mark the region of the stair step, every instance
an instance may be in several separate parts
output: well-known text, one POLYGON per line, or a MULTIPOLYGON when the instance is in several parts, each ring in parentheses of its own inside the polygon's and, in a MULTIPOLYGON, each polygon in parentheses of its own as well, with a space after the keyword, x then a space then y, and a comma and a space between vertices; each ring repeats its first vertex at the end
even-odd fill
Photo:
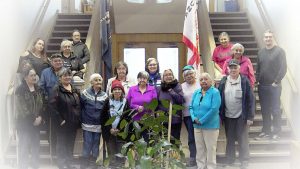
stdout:
MULTIPOLYGON (((231 35, 230 38, 232 41, 255 41, 255 36, 253 35, 231 35)), ((216 41, 218 41, 218 35, 214 35, 215 42, 216 41)))
POLYGON ((214 18, 210 18, 211 23, 225 23, 229 24, 234 23, 246 23, 250 22, 248 20, 248 18, 242 17, 216 17, 214 18))
POLYGON ((213 13, 209 13, 209 17, 245 17, 247 16, 245 12, 211 12, 213 13))
POLYGON ((54 27, 54 31, 67 31, 74 32, 72 31, 76 29, 79 30, 80 32, 84 31, 88 31, 89 27, 89 24, 84 24, 86 25, 57 25, 54 27))
POLYGON ((247 29, 251 28, 250 24, 248 23, 229 23, 231 24, 225 23, 211 23, 212 29, 223 29, 225 31, 229 29, 247 29))
MULTIPOLYGON (((71 37, 69 36, 65 36, 67 37, 51 37, 48 41, 48 43, 59 43, 60 44, 61 43, 63 39, 67 39, 71 41, 72 41, 71 37)), ((85 43, 86 37, 81 37, 81 41, 84 43, 85 43)))
POLYGON ((57 15, 57 18, 60 19, 91 19, 92 15, 88 14, 71 14, 65 13, 61 13, 57 15))
MULTIPOLYGON (((230 29, 225 31, 230 35, 228 36, 235 35, 253 35, 253 31, 250 29, 238 29, 234 30, 230 29)), ((213 34, 218 35, 222 32, 224 32, 224 30, 222 29, 214 29, 213 32, 213 34)))
MULTIPOLYGON (((231 43, 233 44, 237 43, 241 43, 245 48, 257 48, 258 46, 256 41, 242 41, 236 42, 238 41, 232 41, 231 39, 231 43)), ((216 46, 220 45, 220 42, 216 41, 216 46)))
MULTIPOLYGON (((72 31, 53 31, 52 33, 52 37, 71 37, 72 35, 72 31)), ((88 32, 89 31, 82 31, 81 33, 80 31, 81 37, 86 37, 88 32)))
POLYGON ((56 25, 71 25, 69 24, 78 25, 83 25, 90 24, 90 19, 57 19, 56 21, 56 25))
MULTIPOLYGON (((288 150, 284 151, 270 151, 258 150, 252 151, 250 148, 250 158, 265 157, 290 157, 290 152, 288 150)), ((224 157, 225 157, 225 152, 217 152, 217 156, 224 157)), ((236 152, 236 156, 238 156, 238 152, 236 152)))

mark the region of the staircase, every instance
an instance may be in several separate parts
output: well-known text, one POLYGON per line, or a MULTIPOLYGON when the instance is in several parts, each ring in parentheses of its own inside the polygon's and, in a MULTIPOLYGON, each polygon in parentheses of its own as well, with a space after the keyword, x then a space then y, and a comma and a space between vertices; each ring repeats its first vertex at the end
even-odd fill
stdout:
MULTIPOLYGON (((254 138, 261 132, 262 124, 262 117, 257 90, 255 87, 256 107, 256 114, 254 120, 254 124, 250 127, 249 132, 249 141, 251 162, 273 162, 275 161, 288 162, 290 155, 290 146, 292 138, 292 133, 286 117, 283 113, 282 118, 282 132, 281 137, 278 141, 264 140, 255 140, 254 138)), ((224 31, 228 33, 230 37, 231 43, 241 43, 245 48, 244 55, 250 58, 254 68, 256 71, 257 63, 257 54, 259 49, 253 32, 246 13, 242 12, 227 12, 225 13, 210 13, 209 15, 216 45, 219 45, 218 38, 219 34, 224 31)), ((222 159, 225 155, 225 151, 226 139, 224 134, 221 130, 218 142, 218 147, 217 154, 219 158, 217 159, 222 159)))
POLYGON ((67 39, 72 40, 72 34, 73 30, 77 29, 80 31, 81 35, 81 39, 85 44, 85 42, 88 32, 92 15, 86 14, 58 14, 57 16, 56 23, 53 29, 51 36, 48 40, 46 51, 48 57, 52 55, 54 53, 60 52, 60 45, 63 39, 67 39))
MULTIPOLYGON (((72 34, 73 30, 78 29, 81 34, 81 41, 85 42, 88 32, 91 18, 91 14, 58 14, 56 19, 56 23, 51 34, 51 36, 48 41, 46 48, 46 52, 48 57, 55 53, 60 52, 60 45, 63 39, 67 39, 72 40, 72 34)), ((48 135, 46 132, 45 126, 40 132, 40 160, 42 165, 51 165, 52 161, 51 162, 50 147, 48 140, 48 135)), ((4 159, 5 164, 10 166, 15 167, 17 163, 17 144, 16 140, 11 140, 9 146, 6 151, 4 159)), ((78 130, 75 143, 74 152, 74 158, 77 158, 81 156, 82 142, 83 142, 82 135, 82 131, 78 130)))

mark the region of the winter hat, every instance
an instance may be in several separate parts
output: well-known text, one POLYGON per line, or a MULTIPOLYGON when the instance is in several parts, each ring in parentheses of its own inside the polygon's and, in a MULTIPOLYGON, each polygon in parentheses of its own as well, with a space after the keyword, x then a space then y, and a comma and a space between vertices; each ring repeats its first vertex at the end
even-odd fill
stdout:
POLYGON ((121 89, 123 93, 125 93, 124 88, 122 85, 122 84, 119 80, 116 80, 112 81, 111 93, 112 91, 113 93, 113 89, 118 88, 120 88, 121 89))
POLYGON ((183 67, 182 72, 186 71, 187 70, 194 70, 194 67, 191 65, 187 65, 183 67))

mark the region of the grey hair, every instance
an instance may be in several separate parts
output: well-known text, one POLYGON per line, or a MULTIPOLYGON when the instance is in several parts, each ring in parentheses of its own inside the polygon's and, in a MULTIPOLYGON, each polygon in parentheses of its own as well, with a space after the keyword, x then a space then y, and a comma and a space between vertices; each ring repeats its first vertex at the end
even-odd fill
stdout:
POLYGON ((196 70, 192 69, 188 70, 183 71, 182 76, 183 74, 183 79, 187 74, 191 73, 196 74, 196 70))
POLYGON ((99 79, 103 80, 102 76, 100 74, 96 73, 95 73, 91 75, 89 81, 91 82, 96 78, 101 78, 99 79))
POLYGON ((226 32, 221 32, 218 37, 218 38, 220 42, 220 37, 226 36, 230 42, 230 38, 228 33, 226 32))
POLYGON ((238 48, 241 48, 242 49, 242 53, 244 53, 244 46, 243 45, 239 43, 236 43, 231 47, 231 51, 233 51, 238 48))
POLYGON ((147 78, 149 81, 149 73, 146 71, 140 71, 137 76, 137 78, 147 78))
POLYGON ((214 82, 210 74, 206 72, 200 74, 200 78, 198 79, 201 79, 201 77, 206 77, 207 78, 212 82, 214 82))
POLYGON ((60 69, 58 73, 58 76, 61 77, 65 75, 73 76, 72 75, 72 71, 68 68, 63 67, 63 68, 60 69))
MULTIPOLYGON (((70 46, 72 46, 72 42, 68 40, 63 40, 61 43, 60 48, 61 46, 61 50, 62 52, 63 48, 66 44, 70 44, 70 46)), ((72 51, 72 48, 71 49, 72 51)))

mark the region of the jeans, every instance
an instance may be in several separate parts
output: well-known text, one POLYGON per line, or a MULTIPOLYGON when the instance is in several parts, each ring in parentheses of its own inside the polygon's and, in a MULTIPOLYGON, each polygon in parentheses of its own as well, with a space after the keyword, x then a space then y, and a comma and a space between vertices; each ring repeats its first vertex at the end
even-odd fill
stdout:
POLYGON ((35 127, 29 128, 29 129, 25 127, 26 128, 21 128, 17 130, 18 140, 18 169, 28 169, 30 160, 29 157, 30 151, 31 153, 31 164, 33 169, 38 168, 39 166, 39 162, 40 142, 40 132, 39 127, 35 127))
POLYGON ((83 130, 83 149, 82 156, 88 158, 90 155, 91 153, 94 158, 97 158, 99 154, 99 149, 100 139, 101 133, 86 131, 87 130, 83 130))
POLYGON ((193 123, 191 117, 192 116, 185 116, 183 120, 185 125, 187 129, 188 135, 188 143, 190 154, 190 158, 194 158, 195 160, 196 156, 196 152, 197 154, 195 141, 194 130, 193 123))
POLYGON ((273 134, 278 134, 281 130, 281 123, 280 125, 281 118, 280 99, 281 91, 282 89, 280 85, 279 85, 275 87, 271 85, 259 85, 258 87, 258 91, 260 100, 262 116, 263 120, 263 125, 262 132, 263 132, 269 135, 272 134, 271 128, 272 124, 272 121, 271 116, 273 116, 273 134))

